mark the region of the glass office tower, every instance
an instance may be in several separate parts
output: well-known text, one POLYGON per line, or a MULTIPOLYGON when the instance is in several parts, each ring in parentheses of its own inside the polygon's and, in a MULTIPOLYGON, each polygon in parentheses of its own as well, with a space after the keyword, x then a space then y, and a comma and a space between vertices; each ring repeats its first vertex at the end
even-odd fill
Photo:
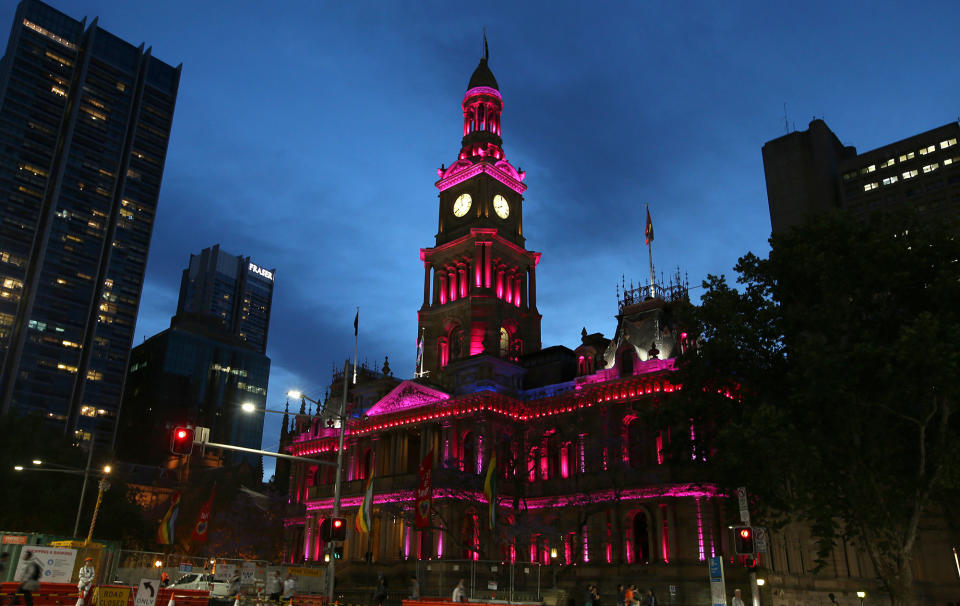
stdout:
POLYGON ((0 370, 0 412, 38 413, 85 438, 93 435, 105 442, 113 442, 138 308, 181 70, 152 57, 150 49, 133 46, 99 27, 96 22, 77 21, 37 0, 24 0, 18 5, 6 53, 0 63, 0 370))

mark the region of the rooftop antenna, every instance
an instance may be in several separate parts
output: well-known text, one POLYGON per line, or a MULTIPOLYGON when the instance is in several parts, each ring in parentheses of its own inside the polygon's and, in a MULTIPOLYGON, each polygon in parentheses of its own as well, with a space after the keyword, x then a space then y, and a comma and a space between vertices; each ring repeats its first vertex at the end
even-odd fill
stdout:
POLYGON ((785 132, 789 134, 789 124, 787 114, 787 105, 785 101, 783 105, 784 110, 784 114, 785 132))

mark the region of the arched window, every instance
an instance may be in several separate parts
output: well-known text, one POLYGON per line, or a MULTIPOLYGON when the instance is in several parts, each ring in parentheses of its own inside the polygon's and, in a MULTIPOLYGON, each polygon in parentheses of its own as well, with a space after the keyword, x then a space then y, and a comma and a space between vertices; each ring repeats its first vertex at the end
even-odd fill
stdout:
POLYGON ((501 357, 505 357, 509 354, 510 350, 510 337, 509 333, 505 327, 501 327, 499 335, 499 351, 501 357))
POLYGON ((650 562, 651 550, 649 532, 650 529, 648 516, 645 511, 639 511, 633 517, 632 529, 633 531, 632 551, 636 562, 645 564, 650 562))

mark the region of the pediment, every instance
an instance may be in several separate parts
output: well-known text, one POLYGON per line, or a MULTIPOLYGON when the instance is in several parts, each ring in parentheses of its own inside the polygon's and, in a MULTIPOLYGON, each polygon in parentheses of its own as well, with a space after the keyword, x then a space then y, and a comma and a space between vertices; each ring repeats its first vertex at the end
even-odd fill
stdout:
POLYGON ((409 410, 435 403, 439 401, 450 399, 450 395, 442 391, 425 386, 416 382, 407 380, 402 382, 364 413, 369 417, 409 410))

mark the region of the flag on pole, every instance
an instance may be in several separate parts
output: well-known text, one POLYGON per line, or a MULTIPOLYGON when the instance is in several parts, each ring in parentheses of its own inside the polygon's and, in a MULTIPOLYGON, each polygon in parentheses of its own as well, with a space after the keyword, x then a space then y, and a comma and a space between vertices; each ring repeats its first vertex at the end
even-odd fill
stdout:
POLYGON ((216 489, 216 484, 214 484, 209 497, 201 509, 191 535, 191 541, 197 543, 205 543, 207 539, 209 527, 209 521, 216 489))
POLYGON ((424 340, 424 336, 422 332, 417 345, 416 364, 418 371, 419 371, 423 358, 424 340))
POLYGON ((645 240, 645 244, 649 245, 654 239, 654 231, 651 218, 648 207, 647 206, 646 213, 645 240))
POLYGON ((497 459, 495 449, 492 450, 485 477, 484 484, 484 492, 489 504, 489 529, 494 530, 496 523, 496 502, 497 496, 496 475, 497 459))
POLYGON ((354 522, 355 530, 360 533, 369 533, 372 526, 373 485, 373 473, 371 469, 370 477, 368 477, 366 485, 364 499, 360 508, 357 512, 354 522))
POLYGON ((170 501, 170 505, 166 513, 161 520, 157 535, 157 543, 163 545, 171 545, 174 541, 175 524, 178 513, 181 494, 180 491, 176 491, 171 497, 170 501))
POLYGON ((355 333, 355 337, 359 336, 358 335, 358 327, 359 309, 357 309, 353 325, 354 325, 355 333))
POLYGON ((419 469, 419 481, 416 496, 415 519, 415 526, 418 528, 425 528, 429 527, 432 490, 433 448, 427 454, 421 463, 419 469))

